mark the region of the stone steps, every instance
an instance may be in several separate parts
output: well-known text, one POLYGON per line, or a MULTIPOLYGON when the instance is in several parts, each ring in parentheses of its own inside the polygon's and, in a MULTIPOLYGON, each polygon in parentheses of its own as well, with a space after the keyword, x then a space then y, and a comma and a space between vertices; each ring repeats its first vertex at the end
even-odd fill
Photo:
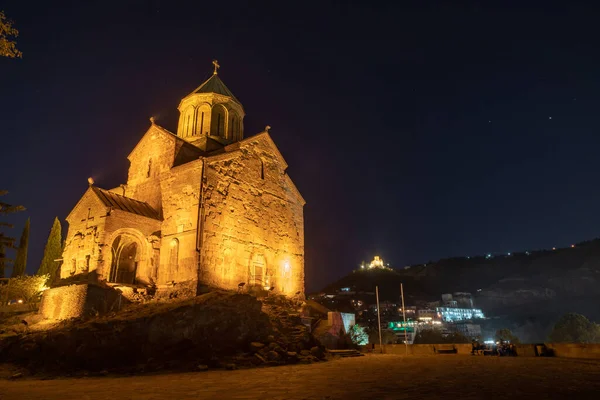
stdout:
POLYGON ((328 350, 327 352, 332 355, 344 358, 353 357, 360 357, 365 355, 356 350, 348 349, 350 350, 328 350))

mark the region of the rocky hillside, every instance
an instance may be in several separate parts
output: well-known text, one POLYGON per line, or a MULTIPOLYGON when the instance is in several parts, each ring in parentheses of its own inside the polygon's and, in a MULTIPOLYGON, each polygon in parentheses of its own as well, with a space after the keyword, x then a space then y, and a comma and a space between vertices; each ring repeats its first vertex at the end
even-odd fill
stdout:
POLYGON ((274 296, 263 303, 250 295, 216 291, 191 299, 177 302, 138 304, 132 305, 117 314, 86 320, 73 320, 62 323, 47 330, 34 330, 33 326, 27 331, 0 338, 0 360, 25 368, 29 371, 54 374, 71 373, 147 372, 168 369, 181 369, 188 370, 224 367, 230 369, 241 367, 315 361, 324 357, 323 349, 301 322, 300 317, 296 312, 297 305, 288 300, 274 296))
POLYGON ((342 287, 352 287, 360 291, 374 291, 375 285, 379 285, 382 299, 397 301, 399 296, 399 284, 403 281, 408 305, 418 301, 438 301, 441 294, 462 291, 473 293, 476 306, 484 309, 487 315, 503 324, 518 330, 527 325, 530 331, 538 332, 531 338, 539 340, 552 322, 566 312, 581 313, 594 320, 600 320, 600 309, 597 305, 600 298, 600 239, 577 244, 573 247, 551 250, 526 252, 500 256, 445 259, 400 270, 362 270, 352 273, 324 289, 329 292, 335 291, 342 287))

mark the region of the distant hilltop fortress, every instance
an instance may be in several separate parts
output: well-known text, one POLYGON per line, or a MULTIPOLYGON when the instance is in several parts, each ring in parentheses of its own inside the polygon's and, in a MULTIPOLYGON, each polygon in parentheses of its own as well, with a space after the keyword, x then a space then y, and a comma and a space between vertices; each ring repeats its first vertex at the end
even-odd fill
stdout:
POLYGON ((380 256, 374 256, 374 258, 371 262, 367 264, 363 263, 361 265, 361 269, 372 269, 376 268, 383 269, 390 269, 388 264, 386 265, 383 260, 380 256))
POLYGON ((303 212, 304 200, 286 171, 288 166, 269 134, 269 127, 256 135, 244 138, 244 107, 218 76, 219 65, 215 62, 212 76, 180 101, 180 116, 176 134, 160 126, 151 118, 150 127, 128 156, 130 164, 126 183, 110 190, 99 188, 91 179, 89 187, 67 218, 69 226, 60 277, 64 281, 81 275, 90 282, 95 281, 122 288, 154 288, 159 292, 174 292, 196 295, 202 285, 226 289, 265 290, 289 296, 304 295, 304 231, 303 212))

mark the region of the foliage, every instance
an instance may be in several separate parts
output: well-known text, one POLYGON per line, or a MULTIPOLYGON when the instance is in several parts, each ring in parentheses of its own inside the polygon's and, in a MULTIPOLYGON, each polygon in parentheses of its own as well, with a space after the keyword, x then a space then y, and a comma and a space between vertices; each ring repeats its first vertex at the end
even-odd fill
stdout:
POLYGON ((11 277, 14 278, 25 274, 27 260, 28 250, 28 245, 30 225, 30 220, 29 217, 26 221, 19 243, 11 277))
MULTIPOLYGON (((6 236, 6 234, 0 231, 0 278, 4 277, 6 262, 13 261, 7 257, 6 250, 9 249, 13 249, 16 239, 12 237, 6 236)), ((14 206, 0 201, 0 215, 13 213, 25 210, 24 206, 14 206)), ((5 227, 11 228, 14 226, 12 224, 6 223, 0 221, 0 227, 4 226, 5 227)), ((8 192, 0 189, 0 196, 6 195, 8 192)))
POLYGON ((507 341, 514 344, 519 344, 520 342, 519 338, 512 333, 510 329, 505 328, 496 331, 495 338, 496 341, 507 341))
POLYGON ((35 276, 21 276, 9 279, 7 283, 0 286, 0 299, 4 302, 12 300, 23 300, 24 303, 36 303, 41 293, 48 287, 44 286, 49 276, 45 275, 37 275, 35 276))
MULTIPOLYGON (((394 332, 390 330, 386 329, 382 329, 381 333, 382 343, 385 344, 392 344, 397 343, 398 339, 394 332)), ((379 344, 379 332, 376 327, 374 329, 370 329, 368 335, 369 343, 379 344)))
POLYGON ((354 346, 358 347, 359 346, 365 345, 369 343, 369 336, 366 331, 362 326, 356 324, 352 326, 351 325, 348 335, 350 339, 354 346))
POLYGON ((19 33, 17 29, 13 27, 12 21, 8 20, 5 15, 3 11, 0 11, 0 56, 4 57, 13 58, 21 58, 22 54, 16 47, 16 42, 12 38, 17 38, 19 33))
POLYGON ((47 242, 44 250, 44 254, 39 268, 36 275, 48 275, 49 283, 53 283, 56 278, 60 264, 54 260, 60 259, 62 252, 62 247, 61 226, 57 217, 55 217, 47 242))
POLYGON ((455 332, 448 335, 443 335, 442 332, 436 329, 427 329, 425 330, 420 330, 417 334, 414 340, 414 344, 442 344, 446 343, 450 344, 469 343, 472 341, 470 339, 458 332, 455 332))
POLYGON ((563 316, 558 320, 549 336, 549 340, 552 342, 575 343, 600 343, 600 326, 590 321, 583 315, 572 313, 570 313, 563 316))

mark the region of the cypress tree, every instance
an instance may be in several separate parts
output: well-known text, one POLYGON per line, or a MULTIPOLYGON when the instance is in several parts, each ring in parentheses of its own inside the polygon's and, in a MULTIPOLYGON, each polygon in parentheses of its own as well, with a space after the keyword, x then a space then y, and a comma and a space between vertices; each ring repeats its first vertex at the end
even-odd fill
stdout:
POLYGON ((61 226, 57 217, 55 217, 44 251, 44 254, 39 268, 36 275, 41 275, 48 274, 49 278, 48 283, 53 283, 58 271, 59 265, 55 260, 60 258, 62 254, 62 247, 61 226))
MULTIPOLYGON (((8 258, 7 251, 9 249, 14 249, 15 238, 7 236, 4 232, 0 232, 0 278, 4 278, 5 266, 12 260, 8 258)), ((3 215, 18 212, 26 209, 22 206, 14 206, 10 204, 0 201, 0 215, 3 215)), ((13 228, 12 224, 0 221, 0 227, 4 227, 13 228)), ((4 190, 0 190, 0 196, 6 195, 8 192, 4 190)))
POLYGON ((24 275, 26 270, 27 259, 28 251, 28 245, 30 226, 30 219, 28 218, 23 229, 21 237, 19 243, 19 247, 18 247, 11 277, 12 278, 24 275))

